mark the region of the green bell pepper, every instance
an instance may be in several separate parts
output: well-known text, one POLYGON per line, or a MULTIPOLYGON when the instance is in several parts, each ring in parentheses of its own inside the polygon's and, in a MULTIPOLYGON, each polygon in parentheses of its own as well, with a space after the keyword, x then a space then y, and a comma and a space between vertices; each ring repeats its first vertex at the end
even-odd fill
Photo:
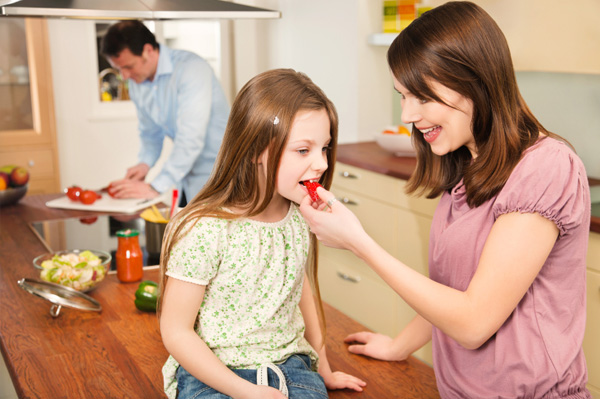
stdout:
POLYGON ((142 311, 151 312, 155 312, 157 307, 158 284, 153 281, 142 281, 135 293, 135 304, 136 308, 142 311))

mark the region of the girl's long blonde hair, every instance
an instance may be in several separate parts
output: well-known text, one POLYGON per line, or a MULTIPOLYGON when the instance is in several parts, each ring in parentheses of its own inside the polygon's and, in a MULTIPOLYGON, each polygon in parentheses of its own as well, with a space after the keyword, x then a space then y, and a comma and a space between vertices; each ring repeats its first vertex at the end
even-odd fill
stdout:
MULTIPOLYGON (((287 142, 294 118, 300 110, 325 110, 329 116, 331 141, 327 158, 329 167, 321 177, 320 183, 328 189, 332 182, 337 143, 338 119, 334 105, 317 85, 304 74, 290 69, 275 69, 260 74, 251 79, 238 93, 232 107, 222 144, 211 176, 202 190, 169 223, 163 240, 161 252, 159 294, 157 314, 160 319, 162 301, 166 280, 165 272, 172 249, 188 228, 205 216, 233 219, 258 215, 266 208, 273 197, 281 155, 287 142), (268 148, 267 166, 268 173, 262 203, 259 183, 257 158, 268 148), (241 214, 233 214, 224 210, 226 208, 243 209, 241 214)), ((325 331, 325 323, 317 276, 317 239, 311 233, 311 248, 307 262, 307 271, 316 297, 322 330, 325 331)))

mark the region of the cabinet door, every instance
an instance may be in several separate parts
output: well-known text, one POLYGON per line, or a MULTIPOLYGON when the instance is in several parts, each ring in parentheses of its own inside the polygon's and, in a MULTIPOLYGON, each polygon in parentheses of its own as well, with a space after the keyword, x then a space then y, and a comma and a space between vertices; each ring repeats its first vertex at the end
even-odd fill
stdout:
POLYGON ((366 170, 338 162, 335 169, 334 186, 341 189, 347 190, 402 209, 432 217, 439 200, 438 198, 434 199, 429 199, 405 194, 406 181, 366 170))
POLYGON ((587 276, 587 316, 586 331, 583 344, 583 347, 586 358, 588 370, 588 383, 592 390, 595 390, 595 399, 600 399, 600 306, 600 273, 588 269, 587 276))
POLYGON ((56 140, 52 80, 46 19, 0 18, 0 165, 16 165, 27 168, 30 174, 28 194, 47 193, 56 192, 60 189, 56 140))
MULTIPOLYGON (((319 280, 321 288, 321 293, 323 300, 370 329, 393 337, 414 317, 415 313, 409 306, 404 303, 398 295, 377 276, 373 276, 363 268, 358 268, 354 263, 340 263, 339 259, 331 258, 322 254, 319 258, 319 280)), ((348 331, 349 335, 354 331, 348 331)))
POLYGON ((50 144, 54 137, 54 128, 52 79, 46 31, 46 21, 42 19, 31 19, 9 18, 0 20, 0 53, 10 55, 0 60, 0 95, 0 140, 2 146, 17 145, 50 144))
POLYGON ((52 150, 47 148, 32 148, 27 150, 13 150, 5 153, 0 151, 2 157, 1 164, 16 165, 22 166, 29 170, 30 175, 28 195, 52 192, 56 192, 55 181, 55 177, 58 173, 55 167, 52 150))

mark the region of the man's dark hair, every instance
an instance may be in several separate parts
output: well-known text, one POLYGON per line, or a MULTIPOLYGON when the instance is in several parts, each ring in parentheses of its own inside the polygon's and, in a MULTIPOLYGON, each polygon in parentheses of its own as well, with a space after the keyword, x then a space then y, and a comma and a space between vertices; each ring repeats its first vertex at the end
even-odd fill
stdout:
POLYGON ((101 47, 101 53, 107 57, 117 57, 127 47, 133 55, 141 56, 145 44, 151 44, 155 49, 159 48, 154 35, 141 21, 135 20, 127 20, 112 25, 102 40, 101 47))

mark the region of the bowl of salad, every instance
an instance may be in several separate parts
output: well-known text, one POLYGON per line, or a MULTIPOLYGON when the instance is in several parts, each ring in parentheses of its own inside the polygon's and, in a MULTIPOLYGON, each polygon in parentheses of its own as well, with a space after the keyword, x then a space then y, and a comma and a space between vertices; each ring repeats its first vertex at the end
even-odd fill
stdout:
POLYGON ((86 292, 91 290, 97 286, 105 277, 110 267, 112 257, 109 253, 97 250, 85 250, 75 249, 73 250, 66 250, 40 255, 33 260, 34 267, 41 270, 40 275, 41 279, 45 281, 58 284, 69 287, 81 292, 86 292))

